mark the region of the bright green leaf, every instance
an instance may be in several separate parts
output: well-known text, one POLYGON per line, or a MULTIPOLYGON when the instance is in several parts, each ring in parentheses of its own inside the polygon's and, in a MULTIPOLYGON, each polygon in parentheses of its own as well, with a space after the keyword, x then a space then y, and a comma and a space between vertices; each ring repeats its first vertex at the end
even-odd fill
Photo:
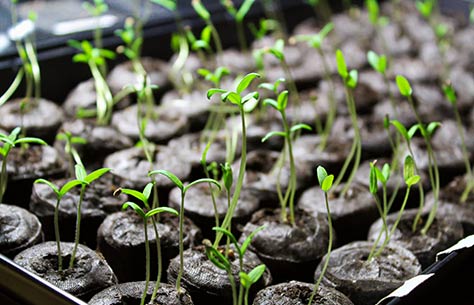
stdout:
POLYGON ((178 187, 182 191, 184 191, 184 186, 182 182, 177 176, 170 172, 166 170, 155 170, 149 172, 148 176, 151 176, 156 174, 160 174, 166 177, 178 187))
POLYGON ((409 82, 405 77, 401 75, 397 75, 396 78, 396 82, 401 95, 405 97, 410 97, 412 94, 412 88, 409 82))
POLYGON ((264 264, 260 264, 251 270, 248 274, 249 277, 252 284, 255 284, 261 277, 265 271, 266 267, 264 264))

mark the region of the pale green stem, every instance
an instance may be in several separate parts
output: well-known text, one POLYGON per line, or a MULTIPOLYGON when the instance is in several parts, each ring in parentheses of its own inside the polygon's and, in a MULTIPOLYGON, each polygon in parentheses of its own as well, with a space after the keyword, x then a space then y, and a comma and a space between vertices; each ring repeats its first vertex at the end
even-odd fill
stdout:
POLYGON ((179 214, 179 253, 180 263, 179 272, 177 277, 176 286, 178 293, 181 293, 181 279, 183 274, 184 268, 184 246, 183 242, 184 238, 184 203, 185 193, 182 189, 181 194, 181 202, 179 214))
POLYGON ((154 300, 156 296, 159 289, 161 283, 162 269, 162 260, 161 243, 159 234, 156 221, 155 221, 154 217, 151 217, 155 235, 155 239, 157 254, 157 277, 154 289, 150 300, 154 300))
POLYGON ((61 243, 60 239, 59 220, 59 210, 60 198, 58 198, 56 204, 54 214, 54 225, 55 237, 57 246, 58 264, 58 271, 61 272, 62 270, 62 262, 61 243))
POLYGON ((3 202, 3 197, 5 193, 7 187, 8 181, 7 165, 7 161, 8 153, 6 153, 4 157, 3 155, 1 174, 0 179, 0 203, 3 202))
POLYGON ((333 81, 332 80, 330 71, 328 63, 325 55, 321 48, 317 48, 318 52, 322 59, 324 70, 325 75, 324 77, 330 86, 328 98, 329 98, 329 108, 324 129, 321 135, 321 141, 318 148, 322 151, 325 149, 337 112, 337 107, 336 100, 334 94, 335 90, 333 81))
POLYGON ((75 237, 74 246, 71 256, 69 267, 69 269, 72 269, 74 265, 74 262, 77 250, 80 240, 81 220, 81 209, 85 191, 86 187, 86 184, 82 184, 81 187, 79 202, 77 205, 76 229, 75 233, 75 237))
POLYGON ((325 261, 320 274, 314 286, 313 291, 309 300, 308 305, 311 305, 316 294, 320 284, 326 272, 329 263, 331 251, 332 250, 333 238, 333 234, 332 219, 330 211, 327 192, 325 192, 325 202, 327 211, 328 223, 329 235, 328 248, 325 261))
POLYGON ((145 257, 146 265, 146 270, 145 287, 143 292, 142 295, 140 304, 143 305, 145 304, 145 300, 147 295, 150 277, 150 250, 148 238, 147 224, 147 220, 148 221, 146 217, 143 218, 144 224, 145 244, 145 249, 146 259, 145 257))
MULTIPOLYGON (((230 230, 230 226, 233 215, 239 199, 242 186, 245 174, 246 166, 246 159, 247 151, 246 153, 247 145, 245 116, 245 112, 243 108, 243 105, 239 105, 239 109, 241 114, 242 136, 242 147, 239 171, 238 177, 231 204, 221 225, 222 228, 230 230)), ((223 235, 221 232, 217 232, 215 241, 213 246, 217 247, 223 235)))

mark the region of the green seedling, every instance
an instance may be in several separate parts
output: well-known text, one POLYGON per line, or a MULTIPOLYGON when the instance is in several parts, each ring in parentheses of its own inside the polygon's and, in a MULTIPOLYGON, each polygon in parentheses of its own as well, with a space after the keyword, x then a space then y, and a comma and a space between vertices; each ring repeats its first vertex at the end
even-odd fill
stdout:
MULTIPOLYGON (((200 37, 196 37, 193 32, 190 26, 184 28, 186 37, 190 46, 192 51, 196 52, 201 61, 205 63, 209 62, 209 55, 213 54, 213 50, 211 46, 212 31, 212 27, 208 25, 201 30, 200 37)), ((216 57, 213 58, 216 59, 216 57)))
POLYGON ((416 168, 415 163, 412 157, 409 155, 405 157, 403 177, 407 187, 404 199, 399 211, 396 219, 389 232, 387 222, 388 209, 384 201, 384 206, 380 207, 380 201, 377 195, 377 185, 379 181, 384 186, 386 184, 390 176, 390 169, 386 163, 382 169, 382 170, 376 167, 375 162, 371 162, 371 168, 369 180, 370 180, 370 191, 376 200, 380 215, 383 223, 383 227, 376 239, 367 259, 368 262, 380 255, 389 242, 401 219, 410 193, 411 187, 419 183, 420 179, 420 176, 415 174, 416 168), (385 237, 381 246, 377 248, 381 237, 385 232, 385 237))
POLYGON ((400 116, 398 115, 398 109, 396 104, 394 95, 390 89, 390 82, 389 78, 387 74, 388 64, 388 60, 386 55, 380 55, 371 50, 367 54, 367 59, 372 68, 382 76, 384 80, 385 85, 388 91, 389 97, 393 112, 394 112, 396 117, 400 116))
POLYGON ((243 52, 247 52, 248 48, 244 30, 244 26, 243 22, 247 14, 251 8, 255 1, 256 0, 244 0, 241 5, 238 9, 234 6, 233 0, 221 0, 222 5, 226 8, 227 12, 234 18, 236 25, 238 39, 240 47, 243 52))
MULTIPOLYGON (((107 12, 109 8, 105 0, 94 0, 93 3, 92 3, 85 1, 82 4, 83 8, 91 15, 96 18, 99 17, 107 12)), ((94 33, 94 44, 96 48, 101 48, 103 47, 102 36, 102 29, 98 22, 98 26, 95 28, 94 33)), ((107 72, 104 69, 103 73, 107 72)))
POLYGON ((77 204, 76 226, 75 231, 75 236, 74 247, 71 256, 69 267, 71 269, 73 268, 77 250, 79 243, 80 239, 81 221, 81 212, 82 204, 87 186, 88 186, 95 181, 105 174, 110 171, 110 168, 101 168, 87 174, 85 167, 81 164, 75 164, 75 172, 77 184, 81 186, 79 202, 77 204))
POLYGON ((154 230, 157 250, 158 266, 158 273, 156 282, 150 301, 155 299, 157 293, 161 282, 162 268, 161 246, 159 234, 157 227, 157 222, 155 218, 155 215, 165 212, 178 216, 178 212, 174 209, 167 207, 158 207, 151 209, 148 201, 152 191, 154 183, 148 183, 142 192, 131 189, 123 189, 121 188, 117 190, 138 200, 142 203, 145 209, 143 209, 136 203, 128 201, 123 204, 122 209, 132 208, 143 220, 145 239, 146 272, 145 287, 142 296, 140 305, 144 305, 148 289, 150 278, 150 250, 148 234, 148 222, 151 220, 154 230))
POLYGON ((273 47, 263 49, 262 52, 255 53, 255 56, 260 57, 256 61, 263 63, 263 58, 264 54, 270 54, 274 56, 278 60, 283 71, 285 75, 285 78, 288 84, 289 90, 296 105, 300 105, 300 99, 297 87, 292 76, 289 66, 288 66, 284 52, 285 41, 282 39, 277 39, 273 47))
POLYGON ((59 224, 59 206, 62 198, 73 188, 81 184, 79 180, 72 180, 67 182, 60 188, 49 181, 44 179, 38 179, 33 182, 36 183, 40 183, 45 184, 51 188, 56 196, 56 203, 54 211, 54 226, 55 238, 57 247, 58 267, 58 271, 61 273, 63 270, 63 264, 61 248, 61 244, 59 224))
POLYGON ((187 38, 185 34, 176 33, 171 36, 171 49, 177 54, 176 59, 173 63, 170 69, 169 76, 169 80, 173 83, 174 87, 178 89, 180 93, 188 92, 194 83, 194 78, 191 72, 185 68, 186 62, 189 56, 190 52, 190 46, 187 38))
POLYGON ((472 173, 472 169, 468 152, 465 139, 465 135, 462 121, 458 106, 457 96, 452 84, 448 82, 448 83, 443 86, 443 91, 446 98, 449 101, 453 108, 457 127, 461 142, 461 147, 465 166, 466 174, 466 187, 463 192, 461 196, 460 201, 462 203, 466 202, 467 199, 474 186, 474 178, 472 173))
MULTIPOLYGON (((277 100, 268 98, 263 101, 264 105, 267 105, 273 108, 279 112, 282 118, 283 127, 283 131, 271 131, 262 138, 262 142, 264 142, 270 138, 276 136, 282 136, 285 140, 285 145, 283 153, 284 155, 288 154, 290 166, 290 176, 288 185, 284 195, 284 197, 281 192, 281 187, 279 183, 277 183, 277 188, 281 206, 281 220, 285 223, 289 221, 293 226, 295 225, 294 206, 294 200, 297 188, 297 176, 295 162, 293 154, 292 143, 294 140, 296 132, 297 133, 304 129, 311 130, 311 127, 305 124, 296 124, 292 126, 289 125, 286 115, 286 110, 288 103, 288 91, 284 89, 278 96, 277 100), (289 204, 290 215, 288 220, 287 211, 287 205, 289 204)), ((279 162, 279 174, 283 166, 283 162, 279 162)))
POLYGON ((324 150, 327 144, 328 139, 331 132, 332 126, 336 116, 337 112, 337 103, 335 97, 335 88, 334 83, 332 78, 332 74, 327 58, 323 49, 323 45, 325 40, 328 35, 334 28, 334 23, 328 23, 317 33, 313 35, 299 35, 295 37, 296 41, 305 41, 312 47, 316 49, 322 60, 323 65, 324 69, 324 77, 325 81, 329 84, 330 88, 328 97, 329 99, 329 108, 324 129, 318 121, 316 123, 316 128, 318 132, 321 136, 321 141, 319 147, 320 150, 324 150))
POLYGON ((124 44, 117 48, 118 53, 122 53, 131 61, 133 68, 134 72, 138 75, 142 75, 147 74, 140 60, 141 56, 141 50, 143 42, 143 38, 140 29, 141 28, 140 23, 135 21, 136 20, 130 17, 125 20, 124 29, 119 29, 115 31, 115 35, 121 38, 121 39, 124 44))
POLYGON ((256 40, 259 40, 266 36, 269 32, 273 31, 277 28, 276 21, 271 19, 266 19, 262 18, 264 19, 260 19, 258 25, 256 25, 253 23, 249 23, 249 27, 250 31, 256 40))
POLYGON ((155 171, 150 171, 148 175, 151 176, 159 174, 165 176, 179 188, 181 192, 181 201, 179 215, 179 245, 180 267, 179 272, 177 277, 176 286, 178 292, 181 292, 181 280, 183 272, 184 264, 184 259, 183 255, 184 249, 184 241, 183 243, 184 235, 184 203, 186 192, 192 187, 198 184, 203 183, 213 183, 219 189, 221 188, 220 184, 216 180, 208 178, 204 178, 196 180, 186 185, 176 176, 172 173, 166 170, 153 170, 155 171))
POLYGON ((240 283, 244 288, 244 305, 248 305, 249 299, 249 292, 252 285, 258 282, 258 281, 264 273, 266 269, 266 265, 262 264, 256 267, 249 272, 248 274, 244 272, 239 272, 240 283))
POLYGON ((195 11, 198 15, 206 24, 208 26, 211 28, 211 32, 212 36, 217 52, 217 54, 221 55, 223 53, 223 49, 221 40, 219 34, 212 21, 210 12, 206 9, 201 0, 192 0, 192 2, 191 3, 195 11))
POLYGON ((41 139, 32 137, 24 137, 20 136, 21 128, 19 127, 14 128, 9 135, 4 134, 0 132, 0 143, 3 143, 3 146, 0 146, 0 154, 2 158, 2 162, 0 176, 0 202, 2 202, 7 186, 8 182, 7 161, 12 148, 19 144, 22 145, 33 144, 48 145, 45 141, 41 139))
POLYGON ((75 173, 74 166, 76 163, 81 165, 81 159, 77 151, 74 146, 79 144, 83 145, 87 143, 87 139, 77 136, 73 136, 70 131, 60 132, 56 135, 56 140, 65 142, 64 147, 65 152, 67 156, 69 165, 69 173, 72 178, 75 173))
POLYGON ((329 236, 328 246, 327 253, 325 257, 326 258, 320 274, 316 282, 311 295, 308 302, 308 305, 312 305, 315 296, 327 269, 332 249, 333 239, 333 232, 332 219, 330 210, 328 197, 328 193, 332 187, 334 179, 334 175, 329 175, 323 166, 317 166, 317 175, 319 184, 325 196, 325 201, 327 213, 329 236))
POLYGON ((199 75, 201 75, 205 80, 210 82, 215 87, 220 87, 221 85, 222 78, 227 75, 230 75, 230 71, 228 68, 220 66, 220 67, 216 68, 214 72, 211 71, 207 69, 202 68, 197 71, 199 75))
MULTIPOLYGON (((213 88, 207 91, 207 98, 209 99, 216 94, 220 94, 222 102, 229 102, 238 108, 240 113, 242 134, 241 133, 242 144, 239 171, 232 200, 221 226, 224 229, 230 230, 231 220, 238 202, 245 175, 247 150, 246 146, 247 142, 245 116, 247 104, 254 108, 258 103, 259 96, 258 92, 251 92, 245 95, 244 93, 254 80, 260 77, 260 75, 256 73, 250 73, 246 75, 237 83, 235 91, 231 91, 219 88, 213 88)), ((218 247, 222 235, 219 231, 214 242, 214 247, 218 247)))
POLYGON ((434 197, 434 204, 429 214, 428 219, 421 231, 425 235, 435 218, 438 206, 440 183, 439 171, 436 158, 431 143, 431 137, 434 131, 440 124, 436 122, 433 122, 426 125, 422 122, 421 118, 415 106, 414 101, 412 96, 413 92, 412 88, 408 80, 404 77, 400 75, 396 75, 396 82, 402 96, 406 97, 416 117, 418 124, 417 124, 426 145, 428 156, 428 171, 431 185, 434 197))
POLYGON ((285 18, 283 14, 283 10, 280 3, 272 0, 262 0, 261 2, 266 18, 275 21, 275 37, 281 38, 283 39, 288 37, 288 31, 285 18))
POLYGON ((348 71, 344 56, 341 50, 336 50, 336 60, 338 72, 343 81, 345 89, 347 106, 349 111, 354 131, 354 137, 351 149, 334 184, 336 186, 340 184, 350 164, 353 163, 352 169, 343 189, 341 193, 342 197, 347 192, 359 166, 361 157, 361 141, 360 130, 358 125, 356 107, 353 92, 357 85, 358 79, 358 72, 355 70, 348 71))
POLYGON ((105 78, 105 76, 101 71, 106 63, 106 59, 115 59, 115 53, 109 50, 96 48, 91 45, 91 43, 85 40, 81 42, 72 40, 68 44, 82 52, 73 56, 73 62, 79 62, 86 63, 89 67, 93 77, 96 91, 96 103, 97 109, 95 114, 97 115, 97 123, 100 125, 106 125, 110 122, 112 114, 112 109, 115 103, 114 98, 105 78))
MULTIPOLYGON (((247 289, 244 285, 240 285, 238 296, 237 295, 237 287, 231 267, 231 259, 228 255, 229 249, 223 254, 217 249, 213 247, 211 242, 208 240, 204 240, 203 243, 206 248, 206 254, 210 261, 217 267, 227 272, 230 283, 231 283, 233 300, 233 305, 242 305, 244 294, 244 288, 247 289)), ((257 233, 265 228, 264 226, 260 226, 251 233, 240 246, 234 235, 228 230, 218 227, 212 229, 227 236, 228 240, 233 244, 237 253, 239 261, 239 275, 244 272, 243 265, 245 254, 253 238, 257 233)), ((254 281, 256 282, 264 272, 263 268, 262 274, 254 281)), ((246 293, 246 299, 248 299, 248 290, 246 293)))
POLYGON ((472 25, 474 22, 474 6, 471 5, 469 16, 469 21, 472 25))
POLYGON ((17 90, 25 76, 25 83, 26 91, 25 96, 21 102, 20 107, 21 120, 20 125, 24 137, 26 130, 23 125, 23 113, 31 107, 35 107, 41 96, 41 74, 33 35, 35 27, 34 23, 38 17, 34 12, 30 12, 28 19, 19 23, 16 4, 17 5, 18 0, 11 0, 11 7, 12 25, 14 26, 9 32, 10 39, 14 41, 21 63, 21 67, 12 83, 5 93, 0 98, 0 106, 9 100, 17 90))

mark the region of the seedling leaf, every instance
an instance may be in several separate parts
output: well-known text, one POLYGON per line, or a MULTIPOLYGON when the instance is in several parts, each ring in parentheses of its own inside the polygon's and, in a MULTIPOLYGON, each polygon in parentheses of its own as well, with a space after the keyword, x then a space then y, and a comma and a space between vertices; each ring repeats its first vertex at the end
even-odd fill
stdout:
POLYGON ((102 176, 111 170, 110 168, 102 168, 94 171, 85 177, 85 180, 88 184, 94 181, 102 176))
POLYGON ((377 184, 376 168, 373 162, 370 162, 370 166, 369 183, 369 189, 371 194, 376 194, 378 189, 377 184))
POLYGON ((179 178, 172 173, 166 170, 155 170, 148 173, 149 176, 156 174, 160 174, 168 178, 172 182, 179 188, 180 188, 183 192, 184 188, 182 181, 179 178))
POLYGON ((250 289, 251 285, 251 280, 248 274, 247 274, 243 272, 239 272, 240 282, 244 288, 249 289, 250 289))
POLYGON ((288 90, 284 90, 278 95, 277 102, 278 108, 276 108, 280 111, 284 111, 286 109, 288 100, 288 90))
POLYGON ((146 216, 142 208, 135 203, 133 202, 125 202, 122 206, 122 210, 125 210, 130 207, 131 208, 140 216, 144 219, 146 219, 146 216))
POLYGON ((265 100, 264 98, 263 104, 265 105, 269 105, 274 108, 274 109, 279 110, 278 102, 275 100, 270 98, 266 98, 265 100))
POLYGON ((404 164, 404 179, 406 183, 411 177, 413 177, 415 174, 415 163, 413 159, 409 154, 408 156, 406 156, 404 164))
POLYGON ((318 166, 317 169, 317 173, 318 181, 320 185, 321 187, 323 183, 323 182, 326 178, 328 176, 327 172, 323 166, 318 166))
POLYGON ((175 209, 167 207, 158 207, 148 211, 145 215, 145 217, 148 218, 152 216, 160 213, 164 213, 164 212, 172 214, 176 216, 180 215, 179 214, 175 209))
POLYGON ((238 22, 239 20, 239 22, 243 20, 252 6, 254 4, 255 0, 245 0, 242 4, 237 13, 235 17, 238 22))
POLYGON ((176 0, 151 0, 152 2, 157 4, 171 11, 175 11, 177 7, 176 0))
POLYGON ((305 129, 306 130, 311 131, 312 129, 309 125, 302 123, 294 125, 290 128, 290 132, 293 133, 299 130, 305 129))
POLYGON ((457 98, 456 93, 452 85, 451 84, 447 84, 443 86, 443 91, 446 98, 453 106, 456 106, 457 102, 457 98))
POLYGON ((277 136, 286 137, 286 133, 282 131, 272 131, 268 132, 262 139, 261 142, 265 142, 266 141, 270 138, 274 136, 277 136))
POLYGON ((351 70, 349 73, 349 75, 346 81, 346 83, 348 87, 353 89, 357 86, 358 82, 358 71, 356 70, 351 70))
POLYGON ((207 256, 211 261, 211 262, 219 268, 225 270, 229 270, 230 266, 230 263, 227 258, 214 248, 211 246, 207 246, 206 244, 206 252, 207 256))
POLYGON ((43 140, 38 138, 28 137, 23 137, 25 138, 18 139, 14 142, 19 144, 22 143, 33 143, 43 145, 49 145, 43 140))
POLYGON ((136 190, 131 189, 127 189, 123 188, 125 189, 120 189, 121 192, 125 194, 133 197, 139 200, 146 205, 147 205, 148 198, 142 193, 136 190))
POLYGON ((213 227, 212 230, 223 233, 223 234, 227 236, 230 240, 236 247, 239 252, 240 252, 240 248, 237 240, 233 234, 229 231, 220 227, 213 227))
POLYGON ((143 194, 145 198, 149 199, 151 194, 151 192, 153 188, 153 183, 149 182, 151 183, 149 183, 145 186, 143 192, 142 190, 142 194, 143 194))
POLYGON ((261 76, 257 73, 250 73, 245 76, 242 79, 238 84, 236 90, 237 93, 240 94, 246 89, 248 88, 248 87, 255 78, 260 78, 261 76))
POLYGON ((405 97, 408 97, 412 95, 412 88, 409 82, 405 77, 401 75, 397 75, 396 78, 396 82, 401 95, 405 97))
POLYGON ((328 175, 323 181, 321 188, 324 192, 328 192, 331 188, 333 183, 334 177, 334 175, 330 174, 332 175, 328 175))
POLYGON ((411 177, 406 181, 407 186, 411 187, 412 186, 416 184, 420 181, 420 177, 419 175, 415 175, 411 177))
POLYGON ((41 179, 35 179, 34 183, 40 183, 45 184, 51 188, 58 198, 59 197, 60 197, 59 191, 58 187, 49 181, 44 179, 39 178, 41 179))
POLYGON ((251 233, 244 241, 241 245, 240 250, 241 248, 241 254, 244 255, 246 251, 252 240, 256 234, 266 228, 264 227, 266 226, 260 226, 251 233))
POLYGON ((348 76, 348 72, 347 67, 344 56, 341 50, 339 48, 336 52, 336 60, 338 72, 341 77, 344 81, 348 76))
POLYGON ((264 264, 260 264, 251 270, 248 274, 252 284, 255 284, 261 277, 265 271, 266 267, 264 264))
POLYGON ((77 180, 84 182, 86 182, 85 181, 87 174, 87 173, 83 165, 79 164, 76 164, 75 167, 75 173, 77 180))
POLYGON ((391 120, 390 123, 394 126, 407 142, 409 142, 411 138, 408 133, 404 125, 397 120, 391 120))
POLYGON ((67 183, 63 185, 59 191, 59 195, 61 198, 70 190, 75 187, 82 184, 82 182, 78 180, 75 179, 75 180, 68 181, 67 183))
POLYGON ((196 180, 190 183, 184 187, 183 192, 185 192, 190 188, 195 185, 202 183, 211 183, 217 186, 218 189, 221 190, 221 186, 219 182, 214 179, 210 178, 202 178, 197 180, 196 180))
POLYGON ((429 136, 431 137, 436 129, 439 127, 441 127, 441 123, 439 122, 432 122, 428 124, 427 129, 426 127, 429 136))
POLYGON ((223 94, 227 92, 226 90, 217 88, 212 88, 207 91, 207 98, 210 99, 211 99, 211 97, 215 94, 223 94))

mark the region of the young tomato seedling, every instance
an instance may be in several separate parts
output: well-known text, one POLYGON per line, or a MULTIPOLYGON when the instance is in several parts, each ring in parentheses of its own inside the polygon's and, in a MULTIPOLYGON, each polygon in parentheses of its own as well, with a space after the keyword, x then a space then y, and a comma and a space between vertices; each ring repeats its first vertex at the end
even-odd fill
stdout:
POLYGON ((474 186, 474 178, 472 172, 469 155, 466 144, 465 138, 465 134, 462 121, 461 116, 459 112, 456 93, 451 83, 448 83, 443 86, 443 91, 447 100, 450 102, 453 108, 456 122, 456 124, 461 142, 461 147, 465 166, 466 174, 466 186, 461 196, 460 201, 462 203, 466 202, 467 199, 474 186))
POLYGON ((358 168, 360 163, 362 146, 360 132, 358 124, 356 108, 353 91, 356 88, 358 80, 358 72, 355 70, 348 71, 344 56, 341 50, 336 50, 336 60, 338 72, 344 83, 346 96, 346 102, 350 115, 354 132, 354 137, 351 149, 345 161, 341 170, 334 183, 335 186, 339 185, 344 177, 347 169, 352 161, 353 164, 352 169, 343 189, 341 193, 343 197, 348 190, 358 168))
POLYGON ((131 189, 123 189, 121 188, 117 190, 138 200, 145 206, 145 210, 141 208, 138 204, 128 201, 123 204, 123 209, 132 208, 138 216, 139 215, 143 221, 143 228, 145 236, 146 276, 145 285, 140 304, 144 305, 148 289, 150 278, 150 250, 148 234, 148 223, 150 219, 153 225, 155 236, 157 250, 158 268, 158 273, 156 282, 150 301, 154 300, 158 291, 161 281, 162 268, 161 245, 156 221, 154 216, 158 214, 166 212, 177 216, 179 215, 176 210, 168 207, 158 207, 151 209, 148 201, 152 191, 153 183, 148 183, 142 192, 131 189))
POLYGON ((61 248, 61 244, 59 222, 59 206, 62 198, 73 188, 81 184, 80 180, 73 180, 69 181, 59 188, 51 182, 47 180, 43 179, 38 179, 33 183, 40 183, 45 184, 51 188, 56 196, 56 203, 54 211, 54 226, 55 238, 57 247, 58 267, 58 271, 61 273, 63 270, 63 264, 61 248))
MULTIPOLYGON (((218 250, 212 246, 212 243, 208 240, 204 240, 203 243, 206 248, 206 253, 211 262, 217 267, 226 271, 232 288, 233 305, 242 305, 244 294, 244 288, 248 289, 251 286, 246 287, 240 284, 238 296, 237 298, 237 288, 231 268, 231 262, 228 256, 228 249, 224 255, 218 250)), ((234 235, 228 230, 219 227, 215 227, 212 229, 227 236, 229 240, 233 244, 238 255, 239 263, 239 274, 245 274, 243 266, 245 254, 254 236, 260 231, 264 229, 264 226, 260 226, 251 233, 240 246, 234 235)), ((258 280, 265 270, 265 265, 261 265, 256 267, 259 270, 262 268, 260 276, 256 279, 254 283, 258 280)), ((246 293, 246 299, 248 299, 248 290, 246 293)), ((261 271, 254 271, 256 275, 261 271)), ((246 279, 245 275, 243 277, 246 279)))
POLYGON ((324 41, 327 36, 334 28, 334 23, 327 23, 317 34, 311 35, 299 35, 294 38, 298 41, 305 41, 312 47, 316 49, 322 60, 324 71, 324 79, 330 86, 328 98, 329 98, 329 109, 326 120, 325 124, 324 129, 318 124, 318 120, 316 125, 318 133, 321 135, 321 141, 319 147, 320 150, 324 150, 326 146, 328 138, 331 132, 332 126, 337 113, 337 104, 335 96, 335 88, 331 72, 328 61, 324 52, 323 51, 323 45, 324 41))
POLYGON ((224 6, 229 14, 234 18, 236 25, 238 39, 240 48, 243 52, 247 52, 248 48, 244 30, 244 26, 243 22, 245 17, 251 8, 255 1, 256 0, 244 0, 241 5, 237 10, 234 5, 232 0, 221 0, 221 2, 224 6))
POLYGON ((0 142, 4 144, 0 148, 0 154, 2 158, 2 162, 0 176, 0 202, 2 202, 7 186, 8 182, 7 161, 12 148, 19 144, 21 145, 30 144, 34 144, 47 145, 47 143, 41 139, 32 137, 23 137, 19 136, 21 131, 21 127, 14 128, 8 136, 0 132, 0 142))
MULTIPOLYGON (((281 190, 279 182, 277 188, 281 206, 281 220, 284 222, 288 222, 287 211, 287 205, 288 203, 290 212, 289 221, 293 226, 295 225, 294 206, 294 200, 297 188, 297 176, 295 162, 293 153, 292 144, 296 133, 304 129, 311 130, 311 127, 305 124, 296 124, 292 126, 289 125, 286 115, 286 110, 288 102, 288 91, 284 89, 278 96, 277 100, 268 98, 263 101, 264 104, 273 108, 279 112, 282 118, 283 127, 284 131, 271 131, 262 139, 262 143, 274 136, 282 136, 285 140, 285 146, 282 153, 284 156, 288 152, 290 169, 290 176, 288 185, 284 195, 281 194, 281 190)), ((284 164, 284 157, 278 166, 280 166, 279 173, 284 164)))
MULTIPOLYGON (((257 105, 259 97, 258 92, 251 92, 245 95, 244 92, 251 84, 253 80, 260 77, 260 75, 256 73, 249 73, 240 80, 237 84, 235 91, 231 91, 218 88, 213 88, 207 91, 207 96, 209 100, 214 94, 220 94, 222 102, 229 102, 238 107, 241 119, 242 136, 241 139, 242 143, 240 163, 238 176, 232 200, 221 226, 224 229, 230 230, 231 219, 232 219, 235 209, 237 205, 243 183, 246 167, 246 158, 247 150, 246 146, 247 142, 245 115, 247 105, 253 106, 257 105)), ((218 232, 214 243, 214 247, 217 247, 222 237, 222 233, 218 232)))
POLYGON ((431 138, 434 130, 441 125, 435 121, 426 125, 422 122, 421 118, 415 106, 414 101, 412 96, 413 92, 412 88, 408 80, 404 77, 400 75, 396 75, 396 82, 402 96, 406 97, 416 117, 418 124, 417 124, 426 145, 428 156, 428 172, 434 197, 434 203, 427 220, 421 231, 425 235, 435 218, 438 206, 440 183, 439 171, 435 154, 431 144, 431 138))
POLYGON ((367 258, 367 262, 380 255, 389 242, 401 219, 410 193, 411 187, 420 182, 420 176, 415 174, 415 163, 412 157, 409 154, 405 159, 403 177, 407 187, 404 199, 399 211, 396 219, 389 231, 388 229, 387 222, 388 209, 385 204, 382 210, 381 208, 377 194, 377 185, 379 181, 382 185, 386 184, 390 176, 390 170, 387 163, 385 164, 382 170, 378 169, 374 162, 371 163, 370 180, 370 191, 378 203, 379 212, 383 223, 383 227, 375 241, 373 246, 367 258), (384 232, 385 236, 383 243, 377 248, 381 237, 384 232))
POLYGON ((328 197, 328 193, 333 185, 334 175, 328 175, 328 174, 324 167, 318 165, 317 170, 317 175, 320 186, 325 195, 325 202, 327 213, 329 237, 327 253, 325 256, 325 261, 321 273, 318 278, 316 282, 311 295, 308 302, 308 305, 312 305, 312 303, 321 282, 327 269, 332 249, 333 239, 333 232, 332 219, 330 210, 328 197))
POLYGON ((174 174, 166 170, 155 170, 149 172, 149 176, 160 174, 168 178, 172 182, 180 189, 181 193, 181 201, 179 215, 179 249, 180 263, 180 267, 176 283, 177 292, 181 292, 181 280, 183 272, 184 264, 184 259, 183 255, 184 249, 184 241, 183 243, 184 235, 184 203, 185 197, 187 190, 196 185, 200 183, 212 183, 220 189, 221 188, 220 184, 216 180, 208 178, 204 178, 196 180, 186 185, 174 174))

